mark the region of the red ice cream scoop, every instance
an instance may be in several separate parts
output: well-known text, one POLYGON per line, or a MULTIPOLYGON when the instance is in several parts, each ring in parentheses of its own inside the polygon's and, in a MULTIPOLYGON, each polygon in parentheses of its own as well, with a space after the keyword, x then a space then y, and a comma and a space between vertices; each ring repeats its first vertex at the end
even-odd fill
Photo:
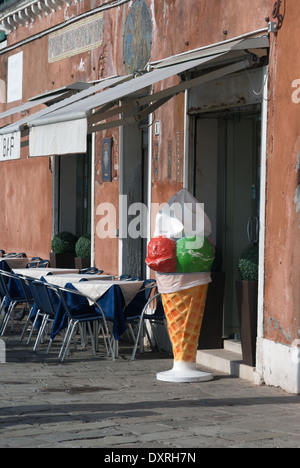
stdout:
POLYGON ((148 245, 148 255, 145 261, 149 268, 155 271, 166 273, 176 273, 176 242, 173 240, 163 236, 159 236, 151 240, 148 245))

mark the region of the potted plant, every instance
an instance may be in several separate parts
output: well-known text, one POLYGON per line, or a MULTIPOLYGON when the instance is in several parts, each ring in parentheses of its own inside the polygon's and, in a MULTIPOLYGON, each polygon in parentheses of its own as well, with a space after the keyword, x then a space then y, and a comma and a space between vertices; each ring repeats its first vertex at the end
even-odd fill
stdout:
POLYGON ((76 255, 75 260, 75 267, 79 269, 81 269, 90 267, 91 245, 91 239, 90 235, 82 235, 77 241, 75 247, 75 251, 76 255))
POLYGON ((71 233, 66 231, 63 231, 53 236, 51 243, 50 262, 51 267, 58 268, 74 268, 75 266, 74 257, 75 259, 75 246, 77 239, 77 237, 71 233))
POLYGON ((243 252, 239 260, 239 271, 241 279, 236 281, 237 304, 239 317, 241 341, 243 357, 243 362, 251 367, 255 367, 256 359, 257 318, 257 306, 258 284, 258 244, 253 243, 243 252))
POLYGON ((217 246, 215 249, 215 259, 212 267, 211 274, 212 282, 209 283, 203 319, 198 345, 198 349, 219 349, 223 347, 223 310, 225 286, 225 273, 222 269, 222 261, 221 254, 217 246))

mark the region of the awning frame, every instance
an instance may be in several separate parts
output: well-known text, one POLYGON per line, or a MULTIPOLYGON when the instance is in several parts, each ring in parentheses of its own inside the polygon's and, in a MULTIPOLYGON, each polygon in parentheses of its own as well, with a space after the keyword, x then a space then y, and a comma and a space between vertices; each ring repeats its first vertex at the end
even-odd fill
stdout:
MULTIPOLYGON (((0 128, 0 135, 10 133, 17 131, 22 131, 26 128, 29 121, 34 119, 38 119, 50 114, 53 112, 84 98, 106 88, 112 87, 131 78, 131 75, 119 76, 116 75, 103 80, 102 80, 96 84, 76 93, 73 92, 71 96, 66 97, 66 98, 54 103, 52 106, 41 110, 29 116, 23 118, 13 123, 0 128)), ((46 99, 48 101, 54 100, 53 96, 44 95, 42 99, 46 99)), ((31 103, 35 102, 35 106, 37 105, 37 101, 30 101, 30 105, 32 107, 31 103)), ((0 114, 0 119, 2 118, 3 114, 0 114)), ((78 117, 76 115, 74 119, 75 121, 78 117)), ((21 105, 24 106, 29 103, 21 105)), ((13 113, 17 112, 15 109, 13 113)))
POLYGON ((88 118, 88 134, 96 132, 130 123, 133 123, 143 119, 153 112, 159 107, 175 96, 188 89, 214 80, 227 75, 232 74, 247 68, 255 62, 250 57, 236 63, 226 66, 192 79, 185 81, 183 81, 177 85, 147 96, 137 99, 133 99, 128 103, 122 104, 117 107, 106 112, 102 112, 102 109, 95 112, 92 116, 88 118), (113 121, 101 124, 100 121, 103 121, 116 115, 117 114, 121 114, 121 118, 113 121), (145 105, 149 106, 145 109, 142 109, 145 105))

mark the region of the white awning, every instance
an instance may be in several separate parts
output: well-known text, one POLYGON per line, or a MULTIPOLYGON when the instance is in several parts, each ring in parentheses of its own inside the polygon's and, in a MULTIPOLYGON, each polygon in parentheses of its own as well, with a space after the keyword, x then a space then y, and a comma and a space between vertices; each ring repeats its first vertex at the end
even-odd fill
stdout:
POLYGON ((67 154, 86 153, 87 149, 87 123, 86 119, 79 119, 81 120, 76 120, 59 123, 55 123, 38 127, 34 127, 30 130, 29 151, 30 156, 47 156, 57 154, 67 154))
MULTIPOLYGON (((59 102, 55 102, 54 104, 47 108, 25 117, 15 122, 0 129, 0 135, 22 130, 23 126, 27 125, 30 120, 35 119, 41 118, 46 115, 73 103, 73 102, 78 101, 87 97, 108 87, 113 86, 125 80, 130 78, 130 76, 116 76, 103 80, 98 83, 89 87, 77 93, 60 100, 59 102)), ((20 110, 28 109, 34 105, 37 105, 38 100, 34 100, 31 105, 31 101, 19 107, 23 107, 25 108, 20 110)), ((49 102, 54 99, 53 96, 45 95, 41 100, 41 102, 49 102)), ((3 114, 0 114, 0 120, 3 116, 4 118, 3 114)), ((16 109, 13 113, 13 114, 17 112, 16 109)), ((64 94, 63 92, 62 98, 64 94)))
POLYGON ((55 99, 60 98, 66 93, 63 92, 59 93, 54 95, 56 96, 50 95, 52 96, 47 96, 31 101, 29 101, 23 104, 13 108, 11 108, 4 112, 0 114, 0 120, 10 116, 18 113, 26 111, 32 108, 42 104, 46 104, 54 100, 55 99))
POLYGON ((190 51, 172 56, 156 62, 154 62, 151 64, 157 68, 164 67, 185 61, 187 61, 198 58, 210 56, 214 54, 219 54, 231 52, 235 51, 243 54, 245 50, 256 52, 260 49, 269 49, 269 39, 268 35, 263 35, 258 37, 251 37, 235 39, 235 38, 223 41, 222 43, 205 46, 201 48, 190 51))

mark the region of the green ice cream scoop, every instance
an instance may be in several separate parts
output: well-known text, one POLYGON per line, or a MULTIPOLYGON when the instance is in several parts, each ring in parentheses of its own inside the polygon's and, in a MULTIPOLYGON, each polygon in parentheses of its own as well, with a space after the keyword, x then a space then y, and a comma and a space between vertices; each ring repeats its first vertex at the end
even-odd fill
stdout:
POLYGON ((212 264, 214 260, 214 248, 211 242, 206 237, 196 236, 191 236, 187 237, 184 237, 177 241, 176 246, 177 268, 178 273, 207 272, 211 270, 212 264))

